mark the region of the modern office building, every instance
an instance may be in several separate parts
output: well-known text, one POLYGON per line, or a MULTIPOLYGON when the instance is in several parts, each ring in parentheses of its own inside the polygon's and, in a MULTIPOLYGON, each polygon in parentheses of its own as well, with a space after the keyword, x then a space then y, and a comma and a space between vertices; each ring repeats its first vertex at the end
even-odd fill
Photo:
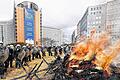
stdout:
POLYGON ((87 27, 88 21, 87 23, 88 19, 88 8, 85 13, 79 22, 78 21, 77 28, 77 35, 78 33, 77 37, 77 41, 81 41, 85 39, 82 39, 83 37, 86 38, 87 36, 86 32, 87 34, 87 27))
MULTIPOLYGON (((102 4, 94 6, 88 7, 84 15, 79 22, 77 26, 77 41, 80 41, 81 38, 82 40, 83 34, 86 38, 86 32, 87 32, 87 36, 89 39, 90 34, 93 28, 94 29, 95 29, 98 34, 102 32, 103 31, 109 32, 111 37, 111 43, 114 44, 114 42, 115 42, 120 39, 120 9, 119 11, 120 7, 120 0, 112 0, 114 1, 110 1, 104 4, 102 4), (87 30, 86 29, 87 27, 87 30)), ((98 36, 97 36, 95 37, 100 37, 98 36)))
POLYGON ((57 28, 47 27, 43 26, 42 29, 42 46, 48 46, 46 47, 51 46, 59 46, 63 44, 63 34, 62 30, 57 28))
POLYGON ((25 1, 16 5, 15 6, 15 25, 16 41, 18 43, 27 43, 37 45, 41 45, 41 37, 42 21, 42 15, 41 11, 36 4, 32 2, 25 1))
MULTIPOLYGON (((88 20, 87 27, 87 37, 89 38, 91 32, 94 28, 96 30, 96 34, 97 32, 98 34, 102 32, 103 31, 105 31, 106 21, 106 7, 107 9, 106 4, 99 4, 101 5, 92 6, 88 8, 88 18, 87 22, 88 20)), ((95 36, 98 37, 100 36, 95 36)))
POLYGON ((14 20, 10 20, 8 21, 1 21, 0 24, 0 43, 3 43, 3 45, 10 44, 10 43, 14 43, 15 41, 15 33, 14 35, 15 31, 13 21, 14 20))
MULTIPOLYGON (((107 12, 106 25, 106 32, 107 30, 110 34, 111 38, 111 43, 113 44, 118 40, 120 40, 120 0, 115 0, 107 2, 107 12)), ((116 56, 118 57, 112 62, 116 65, 114 66, 120 67, 120 55, 116 56)))
POLYGON ((75 43, 77 38, 77 29, 73 31, 72 35, 71 39, 72 37, 72 43, 75 43))
POLYGON ((116 43, 116 40, 120 39, 120 0, 114 0, 107 3, 107 12, 106 25, 106 31, 110 32, 112 45, 115 41, 116 43))
MULTIPOLYGON (((78 23, 77 28, 77 42, 85 40, 87 37, 88 39, 90 35, 92 30, 95 29, 97 34, 98 33, 99 33, 105 30, 106 22, 106 4, 99 4, 101 5, 92 6, 88 7, 85 13, 81 19, 78 23)), ((98 37, 100 36, 95 36, 98 37)))

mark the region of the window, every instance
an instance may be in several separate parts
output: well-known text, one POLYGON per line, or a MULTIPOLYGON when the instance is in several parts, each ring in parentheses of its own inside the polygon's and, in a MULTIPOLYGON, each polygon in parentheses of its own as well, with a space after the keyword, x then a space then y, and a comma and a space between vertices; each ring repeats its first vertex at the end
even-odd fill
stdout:
POLYGON ((92 23, 95 24, 95 22, 92 23))
POLYGON ((100 25, 99 28, 101 28, 100 25))
POLYGON ((101 19, 101 17, 98 18, 101 19))
POLYGON ((95 11, 94 14, 95 16, 95 11))
POLYGON ((100 8, 101 10, 101 7, 100 8))
POLYGON ((101 11, 98 12, 101 14, 101 11))
POLYGON ((97 11, 99 9, 97 6, 97 11))
POLYGON ((93 9, 94 8, 91 8, 91 12, 93 9))
POLYGON ((98 19, 98 17, 95 18, 98 19))
POLYGON ((101 16, 97 17, 95 18, 97 19, 101 19, 101 16))
POLYGON ((95 8, 94 9, 95 11, 95 8))

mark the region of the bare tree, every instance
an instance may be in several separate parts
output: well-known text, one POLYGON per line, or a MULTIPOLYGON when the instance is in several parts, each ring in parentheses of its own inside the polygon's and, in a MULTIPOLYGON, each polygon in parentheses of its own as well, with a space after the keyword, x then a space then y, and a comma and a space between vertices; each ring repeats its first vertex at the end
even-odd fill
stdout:
POLYGON ((56 41, 50 38, 43 38, 42 40, 44 41, 42 41, 44 46, 55 46, 56 45, 56 41))

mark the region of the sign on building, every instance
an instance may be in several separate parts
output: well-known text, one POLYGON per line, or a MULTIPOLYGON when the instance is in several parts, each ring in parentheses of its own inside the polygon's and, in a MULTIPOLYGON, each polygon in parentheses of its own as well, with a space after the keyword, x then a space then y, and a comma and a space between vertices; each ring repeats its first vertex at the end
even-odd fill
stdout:
POLYGON ((25 36, 25 42, 30 44, 34 44, 34 11, 32 9, 28 8, 26 8, 25 11, 24 26, 24 30, 25 34, 24 32, 25 36))

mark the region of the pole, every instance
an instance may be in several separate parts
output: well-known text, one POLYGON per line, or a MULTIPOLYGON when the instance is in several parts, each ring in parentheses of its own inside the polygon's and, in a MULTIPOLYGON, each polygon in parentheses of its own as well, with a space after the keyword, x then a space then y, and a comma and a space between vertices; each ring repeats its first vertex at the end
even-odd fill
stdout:
POLYGON ((1 25, 1 29, 2 35, 2 41, 4 44, 4 40, 3 31, 3 25, 1 25))

